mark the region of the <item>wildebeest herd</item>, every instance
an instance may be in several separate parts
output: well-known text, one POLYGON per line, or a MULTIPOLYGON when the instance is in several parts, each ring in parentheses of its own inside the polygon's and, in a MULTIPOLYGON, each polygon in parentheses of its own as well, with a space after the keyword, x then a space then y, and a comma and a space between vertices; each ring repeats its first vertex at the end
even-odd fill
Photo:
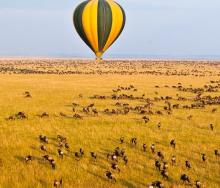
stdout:
MULTIPOLYGON (((15 92, 21 92, 16 97, 16 101, 12 100, 10 104, 17 101, 19 106, 10 113, 11 106, 5 105, 8 99, 4 101, 4 105, 7 109, 2 121, 8 126, 18 126, 22 124, 42 124, 42 127, 34 127, 34 130, 27 130, 31 136, 25 136, 32 143, 26 142, 22 149, 22 155, 14 156, 18 165, 22 165, 22 170, 32 167, 40 170, 42 164, 45 172, 49 176, 48 180, 40 180, 32 175, 34 180, 22 186, 33 186, 31 182, 36 181, 35 186, 50 187, 142 187, 156 188, 169 187, 181 187, 190 186, 198 188, 220 186, 220 155, 219 113, 220 97, 219 93, 220 83, 220 68, 217 62, 154 62, 110 61, 105 64, 94 64, 78 61, 56 60, 57 62, 46 60, 16 62, 8 60, 2 64, 1 82, 6 73, 9 85, 17 80, 17 73, 20 79, 23 74, 27 74, 25 80, 17 81, 21 84, 15 92), (34 74, 53 74, 45 79, 51 84, 52 91, 45 97, 45 104, 52 106, 43 108, 44 102, 40 102, 47 89, 47 84, 36 86, 41 77, 33 76, 33 88, 26 79, 30 78, 34 74), (74 90, 74 98, 70 100, 69 91, 65 91, 66 86, 74 90), (75 170, 79 168, 86 169, 82 178, 75 170), (60 99, 58 95, 67 96, 67 99, 60 99), (71 180, 72 168, 76 174, 71 180), (62 88, 65 95, 57 93, 62 88), (60 88, 60 82, 68 84, 60 88), (56 91, 52 88, 55 80, 56 91), (71 77, 72 73, 81 77, 71 77), (105 81, 105 75, 110 75, 105 81), (66 75, 64 79, 59 75, 66 75), (85 77, 86 83, 81 80, 85 77), (64 124, 71 125, 67 128, 64 124), (100 79, 103 83, 97 83, 100 79), (71 127, 74 123, 77 127, 71 127), (76 130, 73 135, 72 129, 76 130), (73 82, 73 86, 68 85, 73 82), (23 109, 22 104, 26 105, 23 109)), ((8 156, 1 154, 0 159, 0 169, 4 167, 4 159, 8 156)), ((2 186, 11 186, 9 179, 4 177, 2 186)), ((23 136, 26 132, 16 127, 20 132, 23 136)), ((14 84, 8 91, 17 88, 14 84)), ((18 148, 14 150, 19 153, 20 144, 18 148)), ((12 173, 18 173, 15 169, 12 173)), ((10 169, 6 169, 9 174, 10 169)))

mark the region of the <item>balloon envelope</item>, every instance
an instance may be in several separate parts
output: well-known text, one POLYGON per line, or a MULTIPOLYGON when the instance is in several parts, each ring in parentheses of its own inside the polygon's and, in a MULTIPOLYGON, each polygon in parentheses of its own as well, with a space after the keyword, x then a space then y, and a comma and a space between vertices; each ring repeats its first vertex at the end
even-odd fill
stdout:
POLYGON ((99 59, 105 51, 115 42, 123 30, 125 25, 126 18, 125 13, 122 7, 118 4, 112 0, 88 0, 83 2, 76 8, 74 12, 73 19, 74 25, 77 32, 81 38, 90 48, 95 54, 99 59))

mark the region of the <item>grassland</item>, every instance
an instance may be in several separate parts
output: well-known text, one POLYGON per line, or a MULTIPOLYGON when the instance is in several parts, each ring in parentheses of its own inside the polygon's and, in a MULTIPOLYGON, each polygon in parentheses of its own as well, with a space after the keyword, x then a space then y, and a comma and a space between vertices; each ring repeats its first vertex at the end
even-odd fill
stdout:
POLYGON ((163 62, 120 63, 96 64, 81 62, 61 62, 55 63, 51 60, 46 62, 29 60, 28 62, 6 61, 1 61, 0 89, 0 187, 7 188, 22 187, 52 187, 55 179, 63 178, 63 187, 145 187, 153 181, 158 180, 162 181, 166 187, 185 187, 184 183, 180 181, 180 175, 185 173, 189 176, 193 187, 196 180, 200 180, 204 187, 216 188, 220 186, 220 158, 214 155, 214 149, 220 150, 220 109, 218 104, 210 105, 201 108, 187 109, 181 106, 192 104, 198 93, 180 91, 176 86, 181 83, 183 88, 202 88, 206 85, 216 86, 216 91, 202 91, 200 96, 220 96, 218 89, 220 81, 220 67, 217 63, 163 62), (143 114, 131 110, 128 114, 110 114, 104 113, 104 108, 114 109, 121 108, 114 105, 118 102, 127 103, 132 107, 146 104, 147 98, 152 102, 151 110, 155 112, 160 110, 164 115, 155 114, 147 115, 150 120, 147 124, 142 120, 143 114), (157 151, 162 151, 165 156, 165 160, 169 162, 169 180, 163 179, 159 172, 155 169, 154 163, 157 156, 150 152, 150 146, 154 143, 157 151), (111 169, 110 161, 105 157, 107 153, 114 150, 117 146, 125 149, 129 161, 126 166, 121 159, 119 161, 120 173, 111 169), (64 150, 65 154, 62 160, 58 155, 56 138, 58 134, 66 137, 70 147, 70 151, 64 150), (127 87, 131 85, 135 87, 138 91, 124 90, 118 91, 116 95, 125 94, 140 97, 140 99, 121 99, 115 100, 110 97, 118 86, 127 87), (155 97, 170 96, 169 103, 174 104, 180 104, 180 109, 170 109, 170 115, 164 110, 165 100, 155 100, 155 97), (49 138, 48 152, 44 152, 39 149, 40 143, 38 137, 41 133, 49 138), (96 116, 91 113, 83 113, 82 108, 93 102, 99 114, 96 116), (58 163, 55 170, 46 162, 41 157, 47 153, 58 163), (27 115, 27 119, 17 120, 6 120, 9 116, 22 111, 27 115), (85 156, 78 161, 73 154, 81 148, 85 149, 85 156), (106 170, 112 171, 116 178, 116 183, 106 178, 105 174, 106 170), (138 142, 137 146, 131 146, 130 141, 131 137, 137 137, 138 142), (171 155, 176 155, 177 162, 175 166, 170 165, 171 155), (28 155, 33 155, 33 161, 26 163, 23 158, 28 155), (105 95, 107 99, 92 99, 93 95, 105 95), (96 152, 98 156, 96 161, 90 157, 90 151, 96 152), (174 150, 170 145, 170 139, 175 139, 177 143, 174 150), (192 168, 186 170, 185 163, 186 159, 190 161, 192 168), (24 91, 29 91, 32 97, 27 99, 24 95, 24 91), (201 153, 205 153, 208 161, 202 162, 201 153), (49 117, 41 118, 37 115, 47 112, 49 117), (83 119, 72 118, 75 113, 80 114, 83 119), (142 144, 147 143, 147 151, 143 153, 142 144), (80 105, 75 108, 76 112, 72 110, 72 102, 80 105), (120 144, 119 139, 123 135, 126 143, 120 144), (188 99, 184 101, 177 100, 178 96, 188 99), (214 131, 210 130, 209 124, 214 124, 214 131), (61 117, 60 112, 64 113, 68 117, 61 117), (156 127, 161 121, 161 128, 156 127), (212 109, 218 110, 213 114, 212 109), (146 95, 141 99, 142 94, 146 95))

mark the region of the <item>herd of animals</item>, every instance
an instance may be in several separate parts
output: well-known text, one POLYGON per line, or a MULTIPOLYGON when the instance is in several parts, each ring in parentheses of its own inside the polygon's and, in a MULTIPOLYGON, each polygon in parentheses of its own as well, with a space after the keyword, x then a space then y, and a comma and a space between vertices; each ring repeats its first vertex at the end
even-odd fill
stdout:
MULTIPOLYGON (((120 137, 118 141, 119 141, 120 147, 116 147, 111 153, 106 153, 106 160, 109 160, 111 170, 106 171, 103 175, 111 181, 115 182, 117 181, 114 175, 115 171, 120 172, 120 168, 117 161, 122 160, 126 166, 129 162, 129 159, 126 153, 125 149, 122 148, 123 144, 126 142, 124 137, 120 137)), ((170 160, 170 161, 165 160, 165 157, 162 151, 157 151, 154 143, 149 147, 149 151, 155 156, 155 170, 159 171, 164 180, 169 180, 169 172, 168 174, 169 165, 176 166, 176 157, 174 154, 170 160)), ((66 153, 67 153, 77 160, 80 160, 84 157, 85 153, 83 147, 78 150, 80 151, 70 152, 70 147, 67 141, 67 138, 61 135, 57 135, 57 154, 61 159, 65 158, 66 153)), ((42 160, 46 161, 51 167, 51 169, 56 170, 56 163, 53 157, 46 154, 47 150, 47 146, 49 143, 49 139, 44 135, 39 135, 39 139, 40 145, 39 150, 41 150, 43 155, 42 156, 42 160)), ((189 176, 185 173, 180 175, 180 180, 187 185, 193 185, 193 183, 189 176)), ((150 188, 163 188, 164 186, 161 181, 157 180, 147 185, 150 188)), ((62 187, 63 183, 63 179, 62 178, 58 180, 56 178, 54 181, 54 187, 62 187)), ((29 163, 34 160, 34 156, 28 155, 24 157, 24 162, 29 163)), ((130 143, 132 147, 136 147, 138 143, 138 138, 131 138, 130 143)), ((90 150, 90 156, 94 161, 100 156, 95 152, 90 150)), ((174 138, 170 141, 170 145, 174 150, 176 147, 176 142, 174 138)), ((199 180, 195 180, 195 188, 201 188, 202 184, 199 180)), ((186 160, 185 165, 187 169, 192 169, 190 161, 186 160)), ((220 158, 220 152, 216 149, 213 154, 216 158, 220 158)), ((207 159, 206 154, 201 154, 201 161, 205 163, 207 159)), ((148 150, 148 147, 144 142, 142 146, 142 151, 145 152, 148 150)))
MULTIPOLYGON (((172 115, 175 110, 182 109, 189 110, 189 113, 186 119, 190 120, 194 118, 190 113, 191 109, 204 109, 208 106, 214 106, 209 113, 216 114, 218 110, 217 106, 220 105, 220 96, 211 94, 219 92, 220 87, 220 80, 211 80, 206 85, 196 88, 192 86, 185 86, 180 82, 172 86, 166 85, 160 86, 155 84, 155 98, 150 98, 145 94, 137 95, 138 88, 133 85, 124 86, 120 85, 112 89, 111 94, 105 95, 99 95, 95 94, 89 97, 90 101, 97 100, 112 100, 115 104, 109 108, 99 109, 94 102, 84 105, 73 101, 71 105, 72 114, 67 114, 59 111, 57 116, 64 118, 74 118, 82 121, 91 116, 107 116, 135 114, 139 114, 141 119, 137 120, 147 124, 151 121, 151 116, 156 115, 162 116, 165 115, 172 115), (160 96, 156 90, 159 88, 171 88, 177 92, 176 96, 160 96), (141 102, 143 105, 133 105, 126 101, 132 101, 141 102), (191 93, 192 97, 181 96, 181 93, 191 93), (157 103, 164 104, 159 109, 155 107, 157 103)), ((15 63, 9 60, 0 65, 2 73, 7 74, 119 74, 132 74, 167 75, 165 76, 178 75, 186 76, 190 75, 203 77, 204 75, 220 76, 220 72, 216 71, 215 67, 220 65, 213 63, 209 65, 210 70, 204 71, 202 66, 209 64, 207 62, 198 64, 192 61, 189 69, 179 70, 174 70, 172 63, 162 70, 161 69, 167 62, 157 63, 159 62, 152 62, 148 64, 140 61, 138 66, 144 69, 148 67, 148 71, 143 71, 132 66, 132 63, 128 61, 114 62, 109 62, 109 64, 99 64, 89 68, 90 63, 74 62, 74 66, 71 65, 71 61, 66 63, 60 60, 51 63, 50 60, 41 61, 35 64, 28 60, 15 63), (158 70, 150 70, 152 64, 156 66, 158 70), (64 67, 60 69, 54 70, 53 66, 64 67), (199 69, 193 68, 192 64, 203 71, 198 71, 199 69), (106 67, 107 72, 99 67, 106 67), (73 67, 73 70, 68 70, 73 67), (50 70, 51 66, 53 70, 50 70)), ((116 173, 121 173, 121 165, 129 165, 130 159, 126 152, 125 143, 140 150, 145 153, 150 152, 153 156, 155 161, 154 165, 155 171, 159 172, 164 181, 168 181, 170 178, 169 172, 170 166, 177 166, 176 161, 179 155, 173 155, 170 159, 165 155, 166 151, 158 150, 157 146, 154 142, 149 146, 145 143, 140 143, 138 137, 127 138, 122 135, 118 140, 118 146, 112 151, 106 153, 106 160, 109 164, 109 169, 103 172, 103 177, 115 184, 117 181, 116 173)), ((82 160, 83 158, 88 157, 95 161, 99 158, 99 154, 95 151, 84 151, 83 146, 77 151, 71 150, 71 146, 68 142, 68 138, 62 135, 57 135, 56 140, 56 153, 63 161, 67 155, 78 161, 82 160)), ((51 141, 47 136, 43 134, 38 135, 39 143, 39 149, 42 153, 41 159, 47 164, 51 166, 51 170, 57 170, 57 164, 53 156, 49 154, 47 148, 51 141)), ((186 171, 179 174, 179 181, 186 186, 193 186, 197 188, 203 187, 203 182, 198 179, 192 179, 188 174, 188 170, 193 169, 190 160, 183 161, 186 171)), ((220 160, 220 153, 219 148, 213 148, 213 153, 201 153, 200 161, 205 165, 210 155, 215 156, 216 160, 220 160)), ((6 121, 12 121, 28 119, 30 115, 21 111, 6 117, 6 121)), ((151 188, 161 188, 165 187, 163 182, 159 180, 147 183, 146 187, 151 188)), ((65 179, 61 178, 57 179, 55 178, 53 183, 54 187, 60 187, 65 186, 65 179)), ((178 142, 176 138, 167 141, 173 150, 178 150, 178 142)), ((28 154, 24 158, 24 163, 30 164, 37 157, 28 154)), ((212 122, 206 126, 209 131, 215 131, 216 125, 212 122)), ((33 97, 31 91, 25 91, 23 94, 24 97, 30 99, 33 97)), ((38 115, 39 118, 50 118, 51 114, 44 112, 38 115)), ((156 125, 157 129, 161 129, 163 123, 159 122, 156 125)), ((79 98, 83 98, 84 94, 79 94, 79 98)))
MULTIPOLYGON (((76 103, 72 103, 72 107, 73 115, 68 115, 62 112, 58 114, 63 117, 80 119, 87 118, 89 114, 95 116, 99 116, 100 114, 111 115, 120 115, 118 114, 126 115, 129 113, 137 113, 143 116, 141 120, 142 121, 147 124, 150 120, 150 116, 154 114, 161 115, 168 114, 166 115, 171 115, 174 110, 182 108, 185 109, 199 109, 205 108, 206 105, 220 105, 220 97, 202 96, 203 92, 217 92, 220 87, 220 80, 218 81, 210 81, 210 83, 200 88, 185 87, 180 83, 171 87, 179 91, 190 92, 195 94, 195 97, 191 99, 177 95, 175 100, 180 102, 178 103, 172 104, 173 97, 169 96, 159 97, 159 96, 152 99, 148 98, 143 94, 142 96, 135 96, 135 92, 139 89, 132 85, 128 86, 119 86, 112 89, 112 95, 108 96, 100 96, 96 95, 89 97, 92 99, 98 99, 100 100, 111 99, 115 101, 115 108, 111 109, 106 108, 102 112, 96 108, 94 103, 88 104, 86 107, 76 103), (144 102, 144 105, 131 106, 129 103, 125 103, 117 102, 122 99, 135 100, 144 102), (153 111, 153 106, 157 101, 165 103, 162 110, 153 111), (191 105, 181 105, 181 101, 190 101, 191 105), (129 95, 122 92, 125 91, 130 91, 134 93, 129 95)), ((127 141, 133 147, 137 147, 138 143, 138 138, 134 137, 128 140, 122 136, 122 137, 118 139, 118 143, 120 146, 115 148, 111 153, 106 153, 106 160, 108 160, 110 164, 111 170, 106 171, 103 175, 111 181, 116 182, 117 180, 114 175, 115 171, 120 172, 120 167, 118 163, 119 159, 123 161, 126 166, 129 162, 129 158, 126 154, 126 150, 123 148, 123 144, 127 141)), ((142 143, 142 151, 145 152, 148 150, 155 156, 155 170, 157 170, 165 180, 169 179, 169 166, 172 165, 172 166, 176 165, 176 155, 172 155, 171 159, 166 159, 163 151, 157 151, 155 143, 148 147, 145 143, 142 143)), ((67 143, 67 138, 61 135, 57 135, 57 155, 61 158, 65 158, 65 155, 70 155, 77 160, 81 160, 86 153, 90 153, 90 157, 95 160, 100 156, 94 151, 86 151, 82 148, 77 151, 71 152, 71 146, 67 143)), ((46 161, 51 165, 51 169, 56 170, 56 163, 53 157, 47 154, 47 145, 51 142, 46 135, 39 135, 39 148, 42 152, 42 160, 46 161)), ((202 182, 199 180, 192 180, 184 171, 180 176, 180 180, 187 185, 193 185, 193 181, 194 181, 196 188, 202 187, 202 182)), ((29 116, 23 112, 19 112, 6 118, 8 120, 25 119, 29 116)), ((163 188, 164 186, 161 181, 157 180, 148 184, 148 188, 155 188, 153 187, 163 188)), ((36 157, 28 155, 23 158, 26 163, 30 163, 36 157)), ((54 187, 59 187, 63 185, 63 179, 56 180, 54 182, 54 187)), ((220 159, 220 154, 219 149, 215 148, 212 155, 215 155, 218 160, 220 159)), ((175 150, 177 146, 175 138, 170 141, 170 146, 175 150)), ((44 113, 37 115, 41 118, 49 118, 49 114, 46 112, 42 112, 44 113)), ((201 155, 201 160, 204 164, 207 159, 207 155, 203 152, 201 155)), ((190 170, 192 167, 189 160, 185 160, 185 167, 190 170)), ((32 98, 31 92, 27 91, 23 94, 25 98, 32 98)), ((215 128, 215 125, 211 124, 206 126, 213 132, 215 128)), ((216 113, 217 108, 213 108, 210 113, 216 113)), ((156 125, 159 130, 162 127, 160 122, 156 125)), ((188 115, 186 119, 192 119, 193 115, 188 115)), ((78 97, 84 97, 81 93, 78 97)), ((159 86, 155 86, 155 88, 159 88, 159 86)), ((168 85, 163 87, 169 87, 168 85)))
POLYGON ((97 75, 109 75, 113 74, 126 75, 154 75, 177 76, 194 76, 198 77, 211 76, 220 76, 220 65, 218 61, 178 61, 151 60, 148 61, 144 60, 104 60, 100 63, 96 63, 92 60, 63 59, 30 59, 0 59, 0 74, 49 74, 68 75, 75 74, 90 75, 88 74, 97 75))

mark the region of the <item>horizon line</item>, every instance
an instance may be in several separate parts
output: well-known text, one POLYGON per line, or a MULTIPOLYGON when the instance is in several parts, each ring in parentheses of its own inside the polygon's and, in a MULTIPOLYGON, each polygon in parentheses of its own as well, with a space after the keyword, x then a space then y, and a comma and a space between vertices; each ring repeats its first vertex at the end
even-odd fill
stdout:
MULTIPOLYGON (((108 61, 118 61, 116 60, 123 61, 158 61, 173 62, 177 61, 192 62, 220 62, 220 58, 218 59, 204 59, 186 58, 134 58, 120 58, 114 57, 116 58, 111 58, 107 57, 109 58, 102 58, 103 61, 107 60, 108 61)), ((9 60, 71 60, 86 61, 84 60, 91 61, 96 60, 96 58, 88 57, 72 57, 46 56, 0 56, 0 61, 4 60, 8 61, 9 60)))

